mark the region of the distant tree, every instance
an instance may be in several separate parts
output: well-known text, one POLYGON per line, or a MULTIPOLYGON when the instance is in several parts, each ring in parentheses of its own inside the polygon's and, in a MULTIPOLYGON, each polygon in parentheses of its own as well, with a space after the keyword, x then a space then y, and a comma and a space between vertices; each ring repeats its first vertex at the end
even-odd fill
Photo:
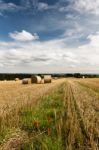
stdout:
POLYGON ((74 76, 76 78, 81 78, 83 76, 79 73, 75 73, 74 76))

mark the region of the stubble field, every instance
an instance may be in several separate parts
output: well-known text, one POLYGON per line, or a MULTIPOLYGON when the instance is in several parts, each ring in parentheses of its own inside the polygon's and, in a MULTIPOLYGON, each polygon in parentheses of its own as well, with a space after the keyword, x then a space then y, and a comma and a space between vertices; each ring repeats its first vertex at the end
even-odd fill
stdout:
POLYGON ((59 79, 54 81, 50 84, 26 85, 22 85, 19 80, 17 83, 13 81, 9 82, 0 82, 0 149, 3 150, 98 150, 99 148, 99 79, 78 79, 70 78, 68 79, 59 79))

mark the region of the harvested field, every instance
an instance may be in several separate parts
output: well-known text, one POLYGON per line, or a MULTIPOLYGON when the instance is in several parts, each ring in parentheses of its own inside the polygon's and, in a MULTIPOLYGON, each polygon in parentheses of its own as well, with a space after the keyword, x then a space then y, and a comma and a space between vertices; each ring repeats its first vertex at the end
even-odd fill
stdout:
POLYGON ((99 79, 58 79, 49 84, 21 85, 19 81, 17 82, 6 82, 0 84, 0 99, 1 103, 0 108, 1 112, 0 123, 1 121, 0 132, 0 136, 1 150, 10 150, 14 149, 21 150, 99 150, 99 89, 99 79))
POLYGON ((16 82, 14 81, 0 82, 0 113, 3 112, 3 113, 9 110, 10 109, 23 106, 32 102, 33 103, 35 103, 36 98, 37 98, 43 95, 47 92, 49 92, 49 90, 53 89, 59 85, 65 80, 63 78, 62 80, 58 80, 58 83, 57 81, 53 81, 53 83, 49 84, 36 84, 22 85, 21 81, 16 82))

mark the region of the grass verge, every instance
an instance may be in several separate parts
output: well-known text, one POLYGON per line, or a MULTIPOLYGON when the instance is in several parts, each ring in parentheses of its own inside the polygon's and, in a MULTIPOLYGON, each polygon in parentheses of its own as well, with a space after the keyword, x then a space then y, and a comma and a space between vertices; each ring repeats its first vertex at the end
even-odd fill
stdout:
POLYGON ((19 150, 40 150, 58 150, 62 149, 62 138, 61 134, 60 121, 63 108, 63 94, 64 96, 63 86, 61 86, 61 87, 57 89, 58 90, 49 95, 43 97, 37 108, 35 108, 35 109, 31 107, 32 108, 22 110, 19 115, 20 115, 20 120, 19 122, 21 130, 23 130, 28 133, 29 139, 30 139, 29 142, 27 142, 23 144, 19 147, 19 150))

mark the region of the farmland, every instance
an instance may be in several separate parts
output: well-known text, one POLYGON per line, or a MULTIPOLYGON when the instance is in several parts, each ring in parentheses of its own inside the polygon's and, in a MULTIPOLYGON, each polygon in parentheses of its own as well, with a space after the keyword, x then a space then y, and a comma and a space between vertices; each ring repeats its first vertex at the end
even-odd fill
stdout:
POLYGON ((59 79, 54 81, 50 84, 34 84, 22 85, 20 81, 14 82, 16 81, 4 81, 0 82, 0 150, 10 150, 14 149, 21 150, 99 150, 99 79, 82 79, 68 78, 66 79, 59 79))

